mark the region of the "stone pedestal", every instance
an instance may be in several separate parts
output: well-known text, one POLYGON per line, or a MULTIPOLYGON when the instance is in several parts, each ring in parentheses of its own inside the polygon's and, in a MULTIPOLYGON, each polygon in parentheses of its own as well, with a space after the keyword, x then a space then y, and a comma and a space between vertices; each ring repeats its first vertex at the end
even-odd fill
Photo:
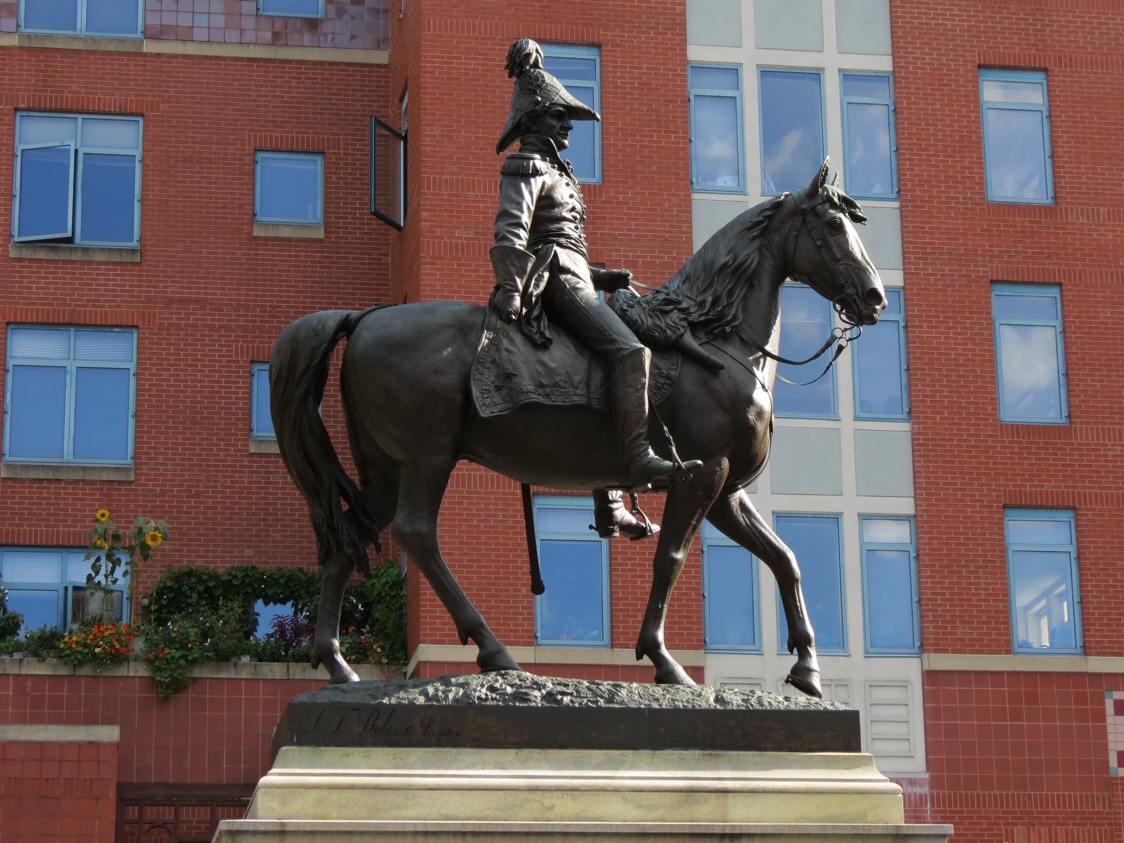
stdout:
POLYGON ((858 752, 858 715, 833 703, 710 689, 658 689, 614 683, 581 683, 511 674, 330 688, 296 698, 274 734, 275 765, 259 784, 245 819, 221 822, 214 843, 464 843, 706 841, 785 841, 814 841, 947 843, 950 826, 905 826, 901 789, 878 772, 870 755, 858 752))

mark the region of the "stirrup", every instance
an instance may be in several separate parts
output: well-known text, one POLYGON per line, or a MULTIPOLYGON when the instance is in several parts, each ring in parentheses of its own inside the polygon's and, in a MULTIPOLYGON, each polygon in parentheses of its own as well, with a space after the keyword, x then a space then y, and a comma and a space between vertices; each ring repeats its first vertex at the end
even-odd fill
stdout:
POLYGON ((618 503, 619 508, 611 506, 610 511, 613 516, 621 516, 613 523, 599 526, 594 524, 589 525, 589 529, 596 531, 599 537, 605 539, 613 539, 623 536, 631 541, 637 541, 654 536, 659 533, 660 529, 659 525, 653 523, 640 508, 637 495, 630 491, 631 507, 631 512, 625 509, 622 501, 618 503), (623 520, 631 516, 631 523, 623 520))
POLYGON ((635 472, 630 475, 630 491, 652 489, 666 489, 673 480, 685 482, 691 479, 691 473, 704 464, 699 460, 691 460, 684 462, 677 459, 673 462, 662 459, 655 454, 651 455, 634 465, 635 472))

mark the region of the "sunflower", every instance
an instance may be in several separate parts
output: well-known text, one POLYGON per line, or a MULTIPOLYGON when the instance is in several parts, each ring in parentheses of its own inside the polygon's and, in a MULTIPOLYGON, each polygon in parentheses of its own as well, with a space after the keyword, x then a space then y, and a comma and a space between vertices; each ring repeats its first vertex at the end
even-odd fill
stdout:
POLYGON ((106 550, 109 546, 107 541, 103 539, 97 539, 94 543, 95 547, 102 550, 106 550))
POLYGON ((103 522, 107 521, 110 517, 110 512, 106 509, 103 508, 98 510, 95 514, 95 520, 99 522, 103 522))
POLYGON ((146 539, 147 544, 151 547, 159 547, 163 541, 163 536, 159 531, 154 530, 147 532, 146 539))

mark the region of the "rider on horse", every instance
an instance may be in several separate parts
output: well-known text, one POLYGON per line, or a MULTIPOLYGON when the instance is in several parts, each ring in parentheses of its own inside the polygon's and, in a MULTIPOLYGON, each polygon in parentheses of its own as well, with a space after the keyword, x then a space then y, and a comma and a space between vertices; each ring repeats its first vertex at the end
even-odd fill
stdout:
MULTIPOLYGON (((498 317, 509 324, 516 321, 531 340, 542 347, 551 343, 546 315, 597 354, 606 366, 609 384, 609 400, 618 439, 626 459, 629 488, 645 488, 652 483, 667 483, 677 468, 651 451, 648 436, 648 381, 651 352, 597 294, 598 290, 610 292, 627 287, 632 274, 626 270, 606 270, 589 267, 584 232, 585 204, 571 165, 558 152, 568 147, 572 120, 601 120, 596 112, 571 96, 555 77, 543 70, 543 52, 536 42, 522 38, 510 47, 505 64, 509 76, 516 78, 509 117, 496 146, 499 155, 518 139, 521 151, 508 155, 501 167, 500 200, 495 223, 495 244, 489 253, 497 281, 489 304, 498 317)), ((619 492, 594 492, 596 528, 601 536, 615 536, 621 532, 634 539, 650 535, 659 528, 637 521, 624 507, 619 492)))

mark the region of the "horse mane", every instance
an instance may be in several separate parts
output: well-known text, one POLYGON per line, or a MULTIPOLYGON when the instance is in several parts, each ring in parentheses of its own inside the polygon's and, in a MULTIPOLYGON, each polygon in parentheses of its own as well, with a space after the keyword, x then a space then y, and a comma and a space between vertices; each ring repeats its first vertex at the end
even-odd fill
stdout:
POLYGON ((659 348, 670 346, 690 328, 700 328, 708 337, 727 335, 741 320, 741 306, 759 264, 762 239, 767 226, 789 194, 785 193, 743 212, 716 232, 660 289, 642 297, 625 289, 613 295, 610 305, 646 345, 659 348))

